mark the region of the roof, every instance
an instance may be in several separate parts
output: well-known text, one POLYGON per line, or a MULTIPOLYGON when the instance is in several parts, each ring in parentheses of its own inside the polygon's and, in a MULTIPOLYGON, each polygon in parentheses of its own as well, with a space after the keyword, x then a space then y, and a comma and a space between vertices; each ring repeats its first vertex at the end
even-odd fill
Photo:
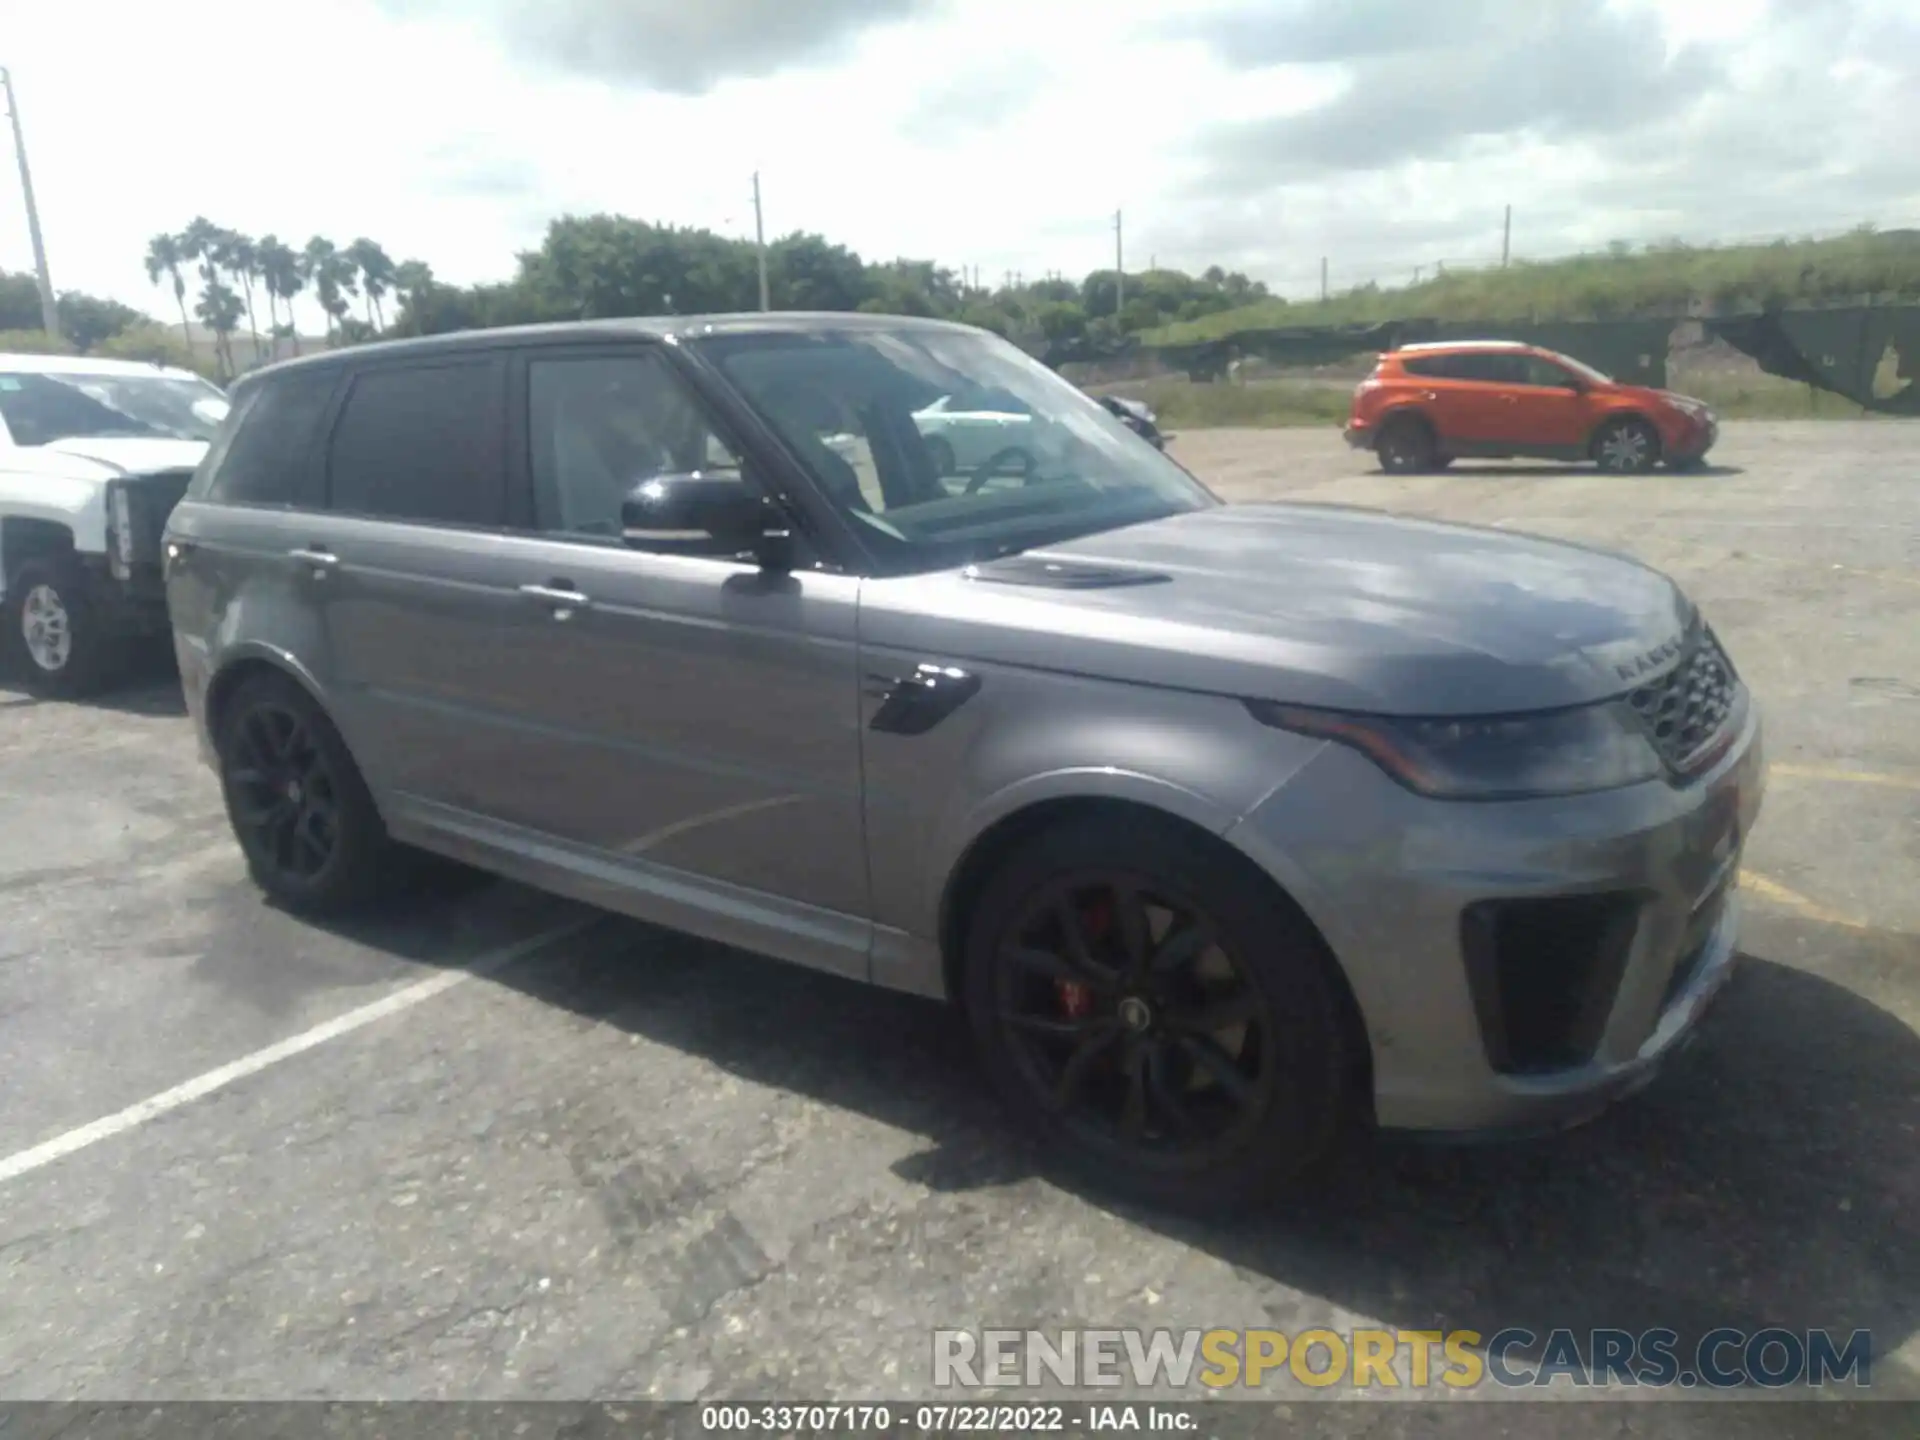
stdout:
POLYGON ((1494 349, 1527 350, 1535 348, 1526 342, 1496 339, 1455 339, 1453 340, 1411 343, 1396 347, 1395 353, 1405 353, 1467 349, 1494 349))
POLYGON ((830 331, 883 332, 918 330, 970 333, 971 327, 929 318, 849 312, 748 312, 723 314, 602 319, 487 328, 358 344, 285 360, 249 371, 243 380, 290 369, 334 365, 404 355, 455 352, 504 344, 555 343, 584 339, 613 340, 626 337, 693 339, 719 335, 787 334, 830 331))
POLYGON ((15 373, 110 375, 162 375, 171 378, 197 379, 202 378, 187 370, 147 362, 91 356, 80 356, 0 353, 0 369, 15 373))

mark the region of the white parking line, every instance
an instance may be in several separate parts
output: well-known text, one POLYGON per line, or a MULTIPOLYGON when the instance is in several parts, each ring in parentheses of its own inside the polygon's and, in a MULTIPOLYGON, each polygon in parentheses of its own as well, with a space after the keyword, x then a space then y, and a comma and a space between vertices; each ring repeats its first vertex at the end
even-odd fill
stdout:
POLYGON ((208 1072, 123 1109, 0 1160, 1 1184, 137 1127, 272 1066, 387 1017, 401 1013, 469 979, 495 972, 557 941, 577 934, 597 923, 600 917, 590 915, 475 958, 462 968, 445 971, 208 1072))

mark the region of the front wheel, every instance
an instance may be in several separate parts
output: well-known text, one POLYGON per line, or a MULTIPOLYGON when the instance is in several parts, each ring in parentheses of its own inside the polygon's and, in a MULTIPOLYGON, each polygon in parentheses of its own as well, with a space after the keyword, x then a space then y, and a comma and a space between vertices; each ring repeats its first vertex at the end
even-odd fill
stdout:
POLYGON ((1657 432, 1645 421, 1630 418, 1609 422, 1600 432, 1595 442, 1595 457, 1601 470, 1617 474, 1642 474, 1651 470, 1660 459, 1660 440, 1657 432))
POLYGON ((1324 1157, 1349 1113, 1352 1038, 1329 954, 1303 918, 1257 874, 1169 826, 1078 823, 1046 830, 1013 852, 985 887, 967 930, 965 999, 984 1065, 1002 1099, 1050 1151, 1101 1184, 1184 1209, 1234 1207, 1269 1196, 1324 1157))
POLYGON ((112 679, 121 650, 88 599, 83 576, 77 564, 66 559, 33 559, 23 562, 9 579, 6 603, 8 633, 29 691, 45 697, 75 698, 97 692, 112 679))

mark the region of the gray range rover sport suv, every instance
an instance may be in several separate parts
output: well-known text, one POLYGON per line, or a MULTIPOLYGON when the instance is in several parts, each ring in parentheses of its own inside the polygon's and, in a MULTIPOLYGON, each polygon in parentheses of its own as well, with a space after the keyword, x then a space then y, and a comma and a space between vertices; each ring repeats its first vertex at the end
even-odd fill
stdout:
POLYGON ((1668 578, 1628 558, 1542 539, 1314 504, 1227 505, 1088 397, 1007 343, 963 326, 888 317, 795 314, 581 323, 368 344, 250 374, 167 531, 168 601, 190 710, 256 883, 288 908, 334 912, 369 898, 424 850, 689 933, 964 1007, 991 1083, 1053 1153, 1150 1199, 1192 1205, 1243 1202, 1296 1179, 1355 1123, 1433 1132, 1552 1129, 1639 1086, 1690 1031, 1734 964, 1738 861, 1765 783, 1757 709, 1706 620, 1668 578), (971 469, 936 464, 923 423, 945 409, 992 417, 1001 430, 971 469))

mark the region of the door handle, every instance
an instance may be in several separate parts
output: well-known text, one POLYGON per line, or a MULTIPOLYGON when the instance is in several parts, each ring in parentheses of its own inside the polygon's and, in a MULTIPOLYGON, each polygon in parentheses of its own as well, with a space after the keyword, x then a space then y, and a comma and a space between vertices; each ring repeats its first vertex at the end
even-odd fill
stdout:
POLYGON ((519 594, 553 606, 557 612, 568 612, 590 606, 591 600, 589 596, 573 588, 569 581, 557 580, 545 585, 531 584, 518 586, 519 594))
POLYGON ((1511 405, 1517 403, 1517 397, 1510 394, 1504 394, 1499 397, 1503 403, 1511 405))
POLYGON ((308 547, 296 548, 288 552, 290 558, 297 562, 311 567, 316 578, 322 578, 336 568, 340 562, 338 556, 329 550, 322 547, 308 547))
POLYGON ((1435 401, 1439 398, 1437 392, 1431 391, 1427 391, 1422 393, 1421 397, 1423 401, 1431 402, 1435 401))

